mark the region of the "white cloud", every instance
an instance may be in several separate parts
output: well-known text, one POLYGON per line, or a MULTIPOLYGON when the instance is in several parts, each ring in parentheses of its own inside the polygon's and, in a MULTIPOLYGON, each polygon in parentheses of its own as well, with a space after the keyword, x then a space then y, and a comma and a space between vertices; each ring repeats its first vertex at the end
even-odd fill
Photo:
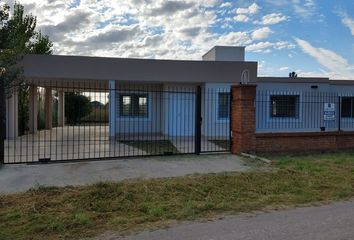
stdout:
POLYGON ((270 3, 277 6, 283 6, 289 3, 289 0, 266 0, 266 2, 270 3))
POLYGON ((288 17, 284 15, 281 13, 270 13, 272 14, 268 14, 262 17, 261 21, 257 21, 254 23, 258 23, 264 25, 272 25, 277 24, 284 21, 288 20, 288 17))
POLYGON ((210 26, 216 23, 218 18, 216 12, 212 7, 221 4, 220 0, 178 0, 173 1, 157 0, 135 0, 117 1, 103 0, 99 1, 89 0, 76 1, 72 0, 22 0, 26 10, 38 17, 38 27, 54 41, 54 54, 107 56, 118 57, 138 57, 149 58, 192 59, 198 58, 219 39, 219 35, 211 33, 210 26))
POLYGON ((259 29, 258 29, 252 32, 252 38, 256 40, 267 38, 270 37, 268 36, 274 32, 268 27, 264 27, 259 29))
POLYGON ((238 22, 248 22, 250 20, 248 16, 244 15, 238 15, 234 17, 234 20, 238 22))
POLYGON ((260 9, 260 7, 255 3, 253 3, 253 4, 246 8, 236 8, 235 12, 236 12, 237 15, 234 18, 235 21, 240 22, 247 22, 251 19, 250 18, 249 16, 257 13, 260 9))
POLYGON ((303 18, 308 19, 306 18, 312 17, 315 13, 317 8, 314 0, 292 0, 293 8, 296 13, 303 18))
MULTIPOLYGON (((54 41, 54 54, 61 54, 118 57, 156 58, 167 59, 200 59, 202 55, 212 47, 218 45, 247 46, 251 51, 264 53, 280 49, 288 49, 292 45, 287 42, 256 42, 268 37, 272 32, 268 27, 257 29, 253 31, 236 31, 232 24, 236 20, 230 15, 238 11, 231 6, 234 2, 230 1, 222 6, 222 0, 176 0, 172 1, 160 0, 131 0, 119 1, 103 0, 99 1, 91 0, 22 0, 26 10, 37 16, 38 27, 54 41), (216 33, 212 30, 214 26, 225 26, 226 31, 216 33), (220 11, 227 11, 228 18, 220 17, 220 11)), ((255 3, 246 8, 238 10, 239 14, 236 19, 246 21, 245 15, 250 21, 261 8, 255 3)))
POLYGON ((279 68, 279 71, 288 71, 289 69, 289 67, 283 67, 279 68))
POLYGON ((244 46, 249 44, 253 41, 247 32, 231 32, 227 34, 220 36, 215 42, 216 44, 214 45, 221 45, 240 46, 244 46))
POLYGON ((254 43, 246 47, 247 52, 248 51, 255 52, 269 52, 270 49, 282 50, 283 49, 291 49, 295 47, 292 43, 291 45, 290 43, 285 41, 273 42, 265 41, 267 42, 262 42, 254 43))
POLYGON ((327 49, 321 48, 317 48, 312 45, 308 42, 304 40, 297 38, 295 38, 295 40, 298 45, 302 50, 305 53, 311 56, 312 57, 319 63, 331 72, 332 77, 333 76, 335 75, 345 77, 350 77, 352 78, 354 74, 353 68, 354 67, 349 64, 347 60, 338 54, 333 51, 327 49))
POLYGON ((260 6, 255 3, 253 3, 253 4, 246 8, 237 8, 236 10, 236 14, 255 14, 260 10, 260 6))
MULTIPOLYGON (((295 16, 299 16, 300 18, 308 20, 315 15, 317 11, 317 7, 315 1, 313 0, 267 0, 265 1, 276 6, 285 8, 289 6, 291 6, 291 7, 296 14, 295 15, 295 16)), ((317 19, 311 19, 314 20, 321 20, 322 16, 318 15, 317 14, 317 19)))
POLYGON ((352 19, 345 13, 340 13, 341 19, 343 24, 347 27, 348 27, 351 32, 351 33, 354 37, 354 19, 352 19))
POLYGON ((228 8, 232 7, 232 3, 230 2, 225 2, 221 4, 220 7, 221 8, 228 8))

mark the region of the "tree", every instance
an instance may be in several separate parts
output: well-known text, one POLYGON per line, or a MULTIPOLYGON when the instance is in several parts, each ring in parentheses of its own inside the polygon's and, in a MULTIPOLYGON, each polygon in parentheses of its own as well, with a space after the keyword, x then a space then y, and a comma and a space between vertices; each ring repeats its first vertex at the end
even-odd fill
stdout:
POLYGON ((297 78, 298 74, 297 76, 296 72, 290 72, 289 74, 289 78, 297 78))
POLYGON ((8 93, 16 87, 23 83, 21 76, 22 70, 18 64, 24 54, 52 54, 52 49, 53 45, 48 36, 43 36, 40 31, 36 31, 36 18, 32 14, 26 15, 24 13, 24 6, 15 2, 13 13, 10 18, 10 7, 6 4, 0 6, 0 69, 1 67, 0 76, 0 80, 4 82, 5 88, 8 93))
POLYGON ((29 116, 28 111, 28 103, 29 93, 28 86, 25 85, 21 76, 22 74, 22 69, 18 64, 24 54, 52 54, 52 49, 53 45, 47 36, 42 35, 41 32, 36 30, 36 19, 32 14, 24 15, 24 6, 15 2, 13 13, 10 18, 10 9, 8 5, 0 5, 0 80, 4 84, 6 96, 10 96, 13 91, 17 91, 19 100, 19 134, 23 135, 28 128, 27 124, 29 116))
POLYGON ((89 114, 92 110, 92 106, 90 103, 90 98, 81 94, 78 92, 66 92, 65 95, 65 115, 69 124, 73 124, 74 125, 78 123, 80 123, 81 119, 89 114))

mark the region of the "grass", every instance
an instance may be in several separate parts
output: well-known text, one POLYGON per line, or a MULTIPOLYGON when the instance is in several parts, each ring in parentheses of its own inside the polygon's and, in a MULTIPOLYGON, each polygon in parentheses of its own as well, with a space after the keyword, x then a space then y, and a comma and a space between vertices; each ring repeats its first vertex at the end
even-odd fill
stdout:
POLYGON ((100 183, 88 186, 79 187, 49 188, 39 187, 24 193, 0 196, 0 239, 76 239, 90 236, 94 236, 109 230, 121 233, 142 228, 161 226, 171 221, 193 220, 198 218, 215 216, 219 214, 247 212, 258 210, 276 209, 322 202, 328 202, 343 199, 347 199, 354 196, 354 153, 293 156, 281 156, 273 157, 274 163, 274 171, 260 172, 233 173, 198 175, 188 177, 172 178, 114 183, 100 183))
POLYGON ((136 148, 146 152, 147 153, 153 155, 161 155, 168 154, 179 153, 176 147, 168 140, 135 140, 133 141, 119 141, 121 142, 128 145, 136 148))
POLYGON ((93 108, 91 112, 86 116, 81 119, 82 122, 86 122, 103 123, 108 123, 109 121, 109 114, 107 109, 105 108, 93 108))
POLYGON ((209 140, 209 141, 222 148, 226 150, 229 150, 230 148, 230 140, 209 140))

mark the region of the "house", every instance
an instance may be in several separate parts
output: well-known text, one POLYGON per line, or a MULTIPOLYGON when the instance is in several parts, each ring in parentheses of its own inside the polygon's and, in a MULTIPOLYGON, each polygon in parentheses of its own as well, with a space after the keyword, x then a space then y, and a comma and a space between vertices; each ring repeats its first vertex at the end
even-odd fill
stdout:
MULTIPOLYGON (((65 121, 64 92, 71 91, 107 93, 109 108, 109 135, 112 139, 120 135, 148 134, 186 137, 195 135, 196 88, 199 86, 202 90, 202 135, 209 136, 229 136, 229 110, 230 86, 243 81, 250 81, 255 82, 257 77, 257 62, 249 62, 244 60, 245 54, 245 47, 225 47, 217 46, 204 55, 202 61, 134 59, 46 55, 26 55, 23 61, 25 82, 30 86, 30 131, 35 134, 37 130, 37 115, 33 113, 38 111, 37 100, 37 87, 43 88, 49 93, 45 95, 46 109, 46 129, 52 129, 52 103, 52 91, 57 91, 59 98, 59 126, 63 126, 65 121)), ((13 138, 17 136, 17 95, 13 94, 11 98, 7 100, 7 120, 8 138, 13 138)))
MULTIPOLYGON (((275 77, 258 77, 257 62, 245 61, 245 47, 235 47, 216 46, 206 53, 200 61, 139 59, 46 55, 28 55, 23 58, 24 78, 29 87, 28 108, 28 122, 29 134, 18 137, 19 111, 18 92, 14 91, 6 100, 6 132, 7 146, 5 156, 13 162, 28 162, 43 159, 61 160, 177 153, 192 153, 230 151, 231 137, 230 126, 249 113, 239 109, 231 109, 231 86, 252 84, 257 85, 255 98, 247 105, 251 105, 250 112, 255 112, 255 118, 250 117, 251 126, 255 121, 255 131, 260 143, 259 147, 273 138, 273 134, 303 133, 310 134, 308 138, 313 141, 312 134, 327 132, 333 135, 347 131, 354 131, 354 80, 331 80, 327 78, 275 77), (92 106, 96 107, 96 111, 85 118, 82 124, 70 125, 65 117, 65 96, 66 92, 75 92, 90 97, 92 106), (38 131, 39 101, 43 110, 40 116, 44 119, 46 131, 38 131), (57 118, 57 127, 53 128, 53 118, 57 118)), ((281 143, 283 135, 279 135, 277 144, 281 143)), ((236 96, 235 102, 246 96, 236 96)), ((239 127, 239 133, 243 131, 244 125, 239 127)), ((242 144, 241 142, 233 141, 233 145, 242 144)), ((81 106, 75 106, 79 112, 81 106)))

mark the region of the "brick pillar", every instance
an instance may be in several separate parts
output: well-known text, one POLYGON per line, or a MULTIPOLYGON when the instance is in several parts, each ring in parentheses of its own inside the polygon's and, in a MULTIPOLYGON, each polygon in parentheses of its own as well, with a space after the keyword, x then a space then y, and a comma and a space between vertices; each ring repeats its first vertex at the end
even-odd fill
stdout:
POLYGON ((242 152, 251 152, 255 151, 255 132, 256 128, 255 125, 256 121, 255 108, 256 85, 240 85, 232 87, 232 114, 231 112, 232 120, 231 124, 232 134, 232 154, 238 154, 242 152))

